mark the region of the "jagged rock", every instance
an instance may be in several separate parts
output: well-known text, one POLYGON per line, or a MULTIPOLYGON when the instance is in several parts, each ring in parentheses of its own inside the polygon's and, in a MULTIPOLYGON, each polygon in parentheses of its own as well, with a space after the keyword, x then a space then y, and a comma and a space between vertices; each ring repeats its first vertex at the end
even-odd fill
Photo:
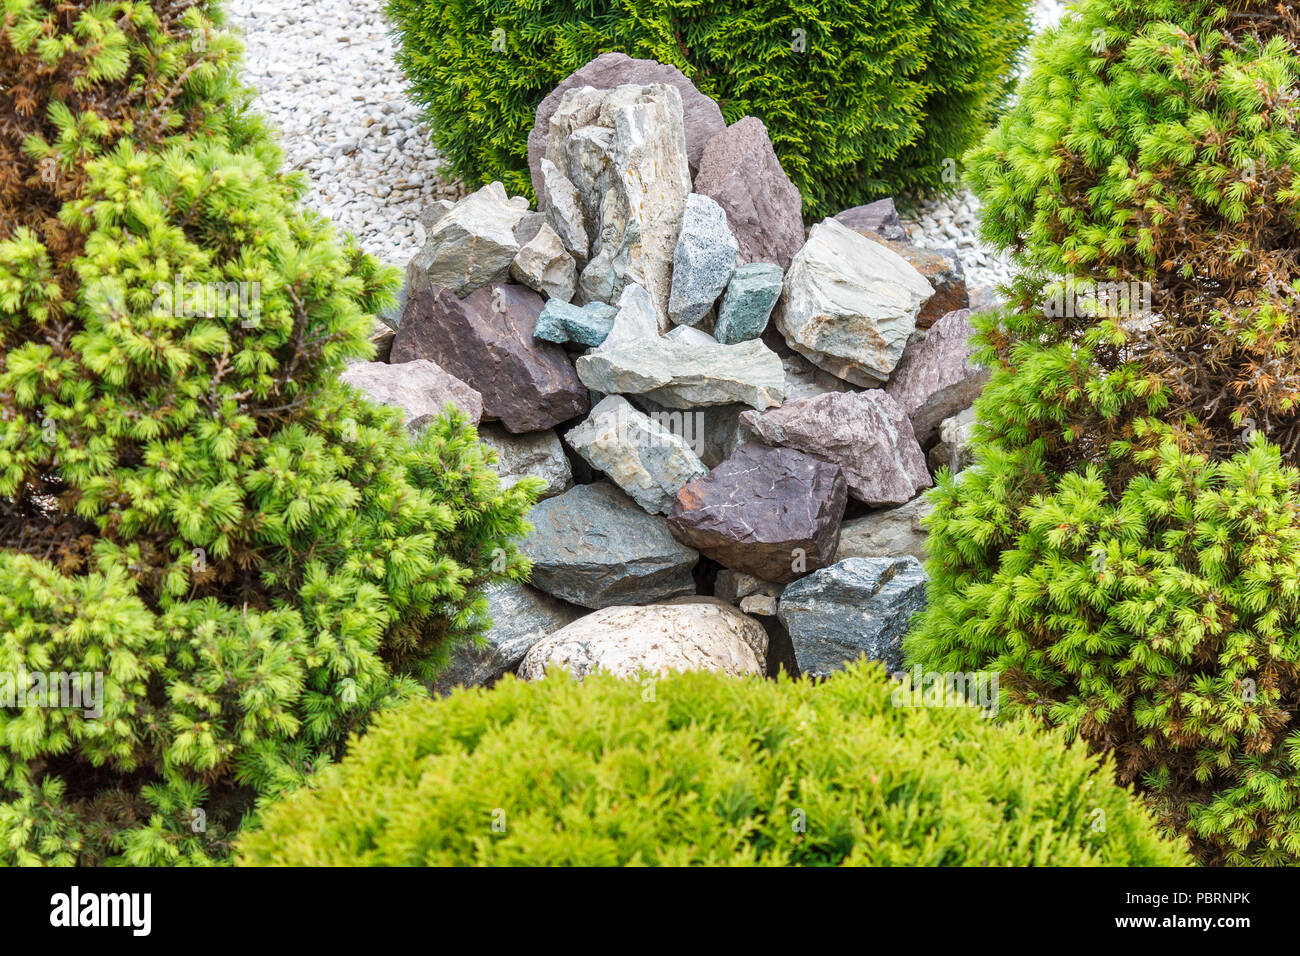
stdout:
POLYGON ((706 331, 689 326, 676 326, 662 336, 667 340, 681 343, 699 345, 711 345, 718 344, 716 339, 706 331))
POLYGON ((772 263, 752 263, 735 268, 719 308, 713 337, 725 344, 733 344, 760 337, 766 327, 771 313, 782 292, 783 274, 780 268, 772 263))
POLYGON ((452 651, 448 664, 438 675, 431 688, 434 694, 445 695, 455 687, 491 686, 505 674, 516 671, 530 648, 553 632, 589 613, 586 609, 566 603, 527 586, 509 582, 487 588, 485 595, 492 624, 485 635, 486 644, 461 643, 452 651))
POLYGON ((835 218, 850 229, 878 234, 884 240, 894 242, 906 241, 907 235, 892 198, 885 198, 872 203, 847 209, 836 214, 835 218))
POLYGON ((522 680, 538 680, 553 668, 563 668, 579 681, 597 670, 623 678, 638 678, 640 674, 708 670, 736 676, 765 674, 768 637, 762 625, 733 608, 719 602, 695 601, 637 607, 608 607, 579 619, 532 645, 517 672, 522 680))
POLYGON ((740 414, 741 423, 768 443, 794 448, 840 464, 851 496, 869 505, 898 505, 911 500, 918 491, 931 485, 924 455, 904 411, 881 389, 849 393, 829 393, 785 404, 761 413, 749 411, 740 414))
POLYGON ((862 517, 846 521, 842 525, 839 546, 834 559, 836 563, 849 558, 897 557, 912 556, 923 562, 929 557, 926 548, 927 533, 921 522, 932 512, 933 506, 926 495, 922 495, 905 504, 897 507, 875 511, 862 517))
POLYGON ((886 246, 906 260, 930 283, 934 290, 934 294, 917 315, 916 324, 917 329, 928 329, 941 317, 951 311, 967 308, 970 304, 963 267, 955 249, 925 250, 905 242, 888 241, 878 233, 859 229, 860 233, 866 237, 886 246))
POLYGON ((975 350, 970 341, 975 332, 969 321, 970 310, 960 310, 946 315, 924 334, 924 339, 909 346, 890 378, 885 390, 892 396, 909 416, 918 440, 926 446, 933 440, 942 421, 971 406, 988 380, 990 371, 972 361, 975 350))
POLYGON ((513 233, 516 241, 521 248, 531 241, 540 232, 543 225, 548 225, 545 214, 533 211, 527 211, 521 218, 514 228, 513 233))
POLYGON ((532 584, 552 595, 589 608, 647 603, 696 592, 692 570, 699 557, 696 551, 677 542, 669 532, 664 518, 648 514, 608 481, 587 485, 578 485, 563 494, 538 503, 527 516, 535 530, 520 546, 533 563, 532 584))
POLYGON ((455 207, 456 203, 445 198, 431 201, 417 219, 427 234, 455 207))
POLYGON ((814 226, 807 243, 800 249, 786 275, 784 294, 775 314, 775 324, 790 346, 824 370, 857 385, 872 387, 883 383, 894 370, 915 327, 916 317, 934 292, 930 285, 911 265, 895 253, 829 218, 814 226))
MULTIPOLYGON (((565 248, 574 258, 578 268, 585 266, 590 256, 590 241, 581 200, 573 183, 549 160, 543 158, 541 167, 545 192, 550 200, 545 209, 545 214, 548 223, 560 238, 565 248)), ((539 192, 539 203, 543 193, 539 192)))
POLYGON ((706 473, 707 469, 682 438, 637 409, 620 396, 610 395, 596 405, 583 423, 569 431, 565 437, 570 446, 595 468, 601 471, 650 514, 666 514, 672 507, 676 493, 682 486, 706 473))
POLYGON ((606 347, 640 339, 653 339, 659 335, 658 317, 648 294, 639 284, 629 283, 621 294, 611 330, 600 347, 606 347))
POLYGON ((579 358, 576 363, 579 376, 587 387, 605 394, 643 394, 660 405, 671 408, 686 408, 739 402, 761 409, 780 404, 784 396, 784 374, 779 358, 759 340, 733 345, 698 345, 661 338, 631 341, 592 352, 579 358))
POLYGON ((705 476, 681 488, 667 520, 674 537, 729 568, 782 584, 807 571, 824 566, 833 558, 846 502, 846 487, 840 466, 789 448, 771 448, 749 442, 705 476))
POLYGON ((494 468, 505 486, 510 486, 527 476, 539 477, 547 483, 538 497, 539 501, 562 493, 574 485, 572 471, 558 436, 551 429, 518 435, 511 434, 499 425, 489 424, 478 427, 480 442, 496 451, 498 460, 494 468))
POLYGON ((771 262, 786 270, 804 241, 801 196, 784 172, 774 152, 764 124, 757 117, 747 116, 710 139, 705 145, 694 187, 696 192, 712 198, 725 212, 732 231, 739 245, 738 263, 771 262))
POLYGON ((501 183, 493 182, 467 196, 439 217, 427 231, 425 245, 410 261, 407 268, 407 295, 411 298, 433 285, 449 289, 462 297, 491 282, 504 280, 520 247, 514 236, 514 230, 525 212, 509 200, 501 183))
POLYGON ((754 594, 742 598, 739 603, 740 610, 744 613, 759 617, 772 617, 776 615, 778 607, 778 598, 768 594, 754 594))
POLYGON ((546 295, 549 299, 567 302, 573 298, 576 285, 576 265, 572 256, 566 251, 560 238, 548 224, 542 222, 533 236, 525 242, 511 263, 510 274, 516 281, 546 295))
POLYGON ((431 286, 409 300, 391 351, 394 364, 425 357, 481 393, 484 417, 500 420, 511 433, 541 431, 587 412, 588 396, 561 346, 535 340, 532 334, 543 304, 537 293, 518 285, 495 283, 481 287, 463 299, 441 286, 431 286))
MULTIPOLYGON (((368 339, 375 347, 374 361, 387 364, 390 358, 392 345, 395 338, 395 328, 388 325, 382 319, 374 327, 368 339)), ((394 326, 400 322, 400 317, 394 321, 394 326)))
POLYGON ((855 387, 842 379, 820 369, 798 353, 791 350, 781 356, 786 379, 786 402, 832 393, 856 391, 855 387))
POLYGON ((974 408, 969 408, 955 416, 945 419, 938 428, 939 440, 929 452, 928 461, 931 471, 937 473, 940 468, 946 468, 955 475, 974 463, 974 455, 970 444, 973 433, 975 420, 974 408))
POLYGON ((692 409, 669 409, 641 395, 632 395, 631 402, 662 427, 679 436, 708 468, 716 467, 748 439, 748 434, 739 424, 739 414, 748 407, 740 404, 705 406, 692 409))
POLYGON ((546 209, 548 192, 542 174, 541 163, 546 151, 551 118, 559 107, 566 93, 573 89, 587 86, 603 91, 625 85, 644 86, 667 84, 677 89, 682 104, 684 140, 690 175, 696 173, 705 142, 726 128, 720 109, 712 99, 699 92, 685 75, 675 67, 644 59, 634 59, 622 53, 614 52, 601 54, 570 75, 545 97, 537 108, 534 124, 527 141, 530 170, 540 209, 546 209))
MULTIPOLYGON (((376 317, 385 329, 396 332, 400 324, 400 320, 407 298, 407 286, 404 278, 402 284, 398 291, 393 304, 378 311, 376 317)), ((376 361, 387 361, 386 357, 380 354, 376 354, 376 361)))
POLYGON ((678 325, 694 326, 708 313, 727 287, 735 266, 738 245, 728 226, 726 215, 720 206, 706 195, 690 194, 687 199, 677 242, 674 252, 668 313, 671 320, 678 325))
POLYGON ((646 289, 658 315, 660 332, 666 330, 673 254, 691 182, 685 154, 681 99, 675 87, 663 85, 621 86, 607 91, 585 87, 568 90, 551 118, 545 155, 576 190, 591 247, 591 257, 580 273, 576 301, 616 303, 626 285, 634 281, 646 289))
POLYGON ((752 575, 724 568, 719 571, 715 580, 715 597, 729 604, 737 605, 748 597, 761 596, 778 599, 783 589, 781 585, 758 578, 752 575))
POLYGON ((884 662, 890 674, 902 668, 902 639, 914 614, 925 608, 927 578, 916 558, 910 557, 849 558, 808 575, 785 588, 778 607, 778 617, 789 631, 800 671, 807 676, 824 677, 862 656, 884 662))
POLYGON ((556 299, 550 299, 540 313, 532 334, 538 339, 556 343, 571 342, 587 346, 599 346, 605 341, 613 326, 617 309, 604 303, 594 302, 581 307, 556 299))
POLYGON ((455 376, 445 371, 432 361, 416 360, 399 364, 378 362, 360 363, 349 366, 339 376, 340 380, 361 390, 375 403, 400 407, 405 415, 407 428, 414 432, 426 426, 430 419, 441 413, 447 404, 452 404, 476 423, 481 419, 483 411, 482 397, 478 392, 455 376))

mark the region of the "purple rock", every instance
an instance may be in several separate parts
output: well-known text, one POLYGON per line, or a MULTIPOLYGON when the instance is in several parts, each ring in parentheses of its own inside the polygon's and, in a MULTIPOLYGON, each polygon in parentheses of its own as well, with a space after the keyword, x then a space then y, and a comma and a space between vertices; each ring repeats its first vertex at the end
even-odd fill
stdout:
POLYGON ((868 231, 878 234, 884 239, 890 241, 906 241, 907 235, 903 227, 893 199, 888 197, 869 204, 854 207, 842 211, 834 217, 846 226, 857 231, 868 231))
POLYGON ((774 448, 748 442, 705 476, 681 488, 667 520, 673 537, 731 569, 784 584, 832 562, 848 495, 840 466, 789 448, 774 448))
POLYGON ((533 339, 533 330, 543 307, 543 299, 529 288, 506 283, 490 283, 462 299, 441 286, 433 285, 408 301, 392 348, 391 361, 397 363, 426 358, 482 394, 484 419, 499 419, 508 431, 516 434, 546 429, 588 412, 589 396, 561 346, 533 339))
POLYGON ((762 121, 749 115, 713 137, 705 146, 694 184, 695 192, 710 197, 723 208, 740 249, 737 263, 774 262, 787 270, 794 255, 804 243, 801 196, 782 169, 762 121))
POLYGON ((923 339, 909 344, 893 372, 885 389, 910 417, 917 438, 925 446, 937 436, 938 426, 946 419, 970 407, 978 396, 989 377, 989 370, 972 362, 974 348, 970 340, 975 332, 969 321, 971 310, 963 309, 947 313, 927 331, 923 339))
POLYGON ((742 424, 768 443, 794 448, 836 462, 843 470, 850 495, 871 506, 904 504, 912 499, 918 491, 932 485, 925 458, 905 411, 883 390, 875 389, 862 392, 828 393, 791 402, 762 413, 748 411, 739 416, 742 424))

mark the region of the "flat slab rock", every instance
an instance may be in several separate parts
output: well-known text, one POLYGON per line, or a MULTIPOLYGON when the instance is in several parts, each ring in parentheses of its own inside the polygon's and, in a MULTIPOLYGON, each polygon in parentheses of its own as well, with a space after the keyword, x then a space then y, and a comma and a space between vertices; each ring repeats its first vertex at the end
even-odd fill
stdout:
POLYGON ((842 467, 851 497, 873 506, 903 504, 932 484, 925 457, 912 431, 912 425, 903 410, 884 390, 876 389, 859 392, 829 393, 791 402, 763 412, 747 411, 739 416, 742 424, 767 443, 793 448, 834 461, 842 467))
POLYGON ((513 434, 547 429, 587 412, 590 403, 586 392, 562 346, 533 339, 533 332, 544 304, 540 296, 523 286, 491 282, 462 299, 446 288, 433 285, 408 300, 391 352, 391 362, 398 363, 427 358, 482 394, 484 419, 498 419, 513 434))
POLYGON ((362 391, 375 403, 399 407, 405 415, 407 428, 417 432, 450 403, 477 424, 482 417, 483 405, 481 394, 433 362, 421 359, 395 365, 382 362, 357 363, 346 368, 340 375, 340 380, 362 391))
POLYGON ((784 371, 780 358, 757 339, 735 345, 705 344, 659 339, 639 339, 600 349, 579 358, 576 363, 578 376, 589 389, 606 394, 643 394, 660 405, 670 408, 691 408, 696 406, 741 403, 760 409, 779 405, 784 397, 784 371))
POLYGON ((445 695, 455 687, 490 686, 507 673, 515 672, 531 647, 551 633, 589 613, 586 609, 560 601, 525 585, 505 583, 487 589, 485 596, 492 623, 485 635, 484 646, 464 642, 454 650, 445 669, 440 673, 430 689, 436 694, 445 695))
POLYGON ((801 196, 782 168, 772 146, 765 125, 757 117, 747 116, 716 135, 705 145, 694 184, 695 192, 710 197, 724 210, 731 229, 739 245, 738 263, 771 262, 786 270, 804 241, 801 196))
POLYGON ((798 251, 786 275, 784 292, 775 312, 775 324, 790 346, 820 368, 854 384, 869 388, 883 384, 897 365, 916 327, 916 319, 935 290, 911 264, 888 248, 861 235, 831 218, 814 226, 806 244, 798 251))
POLYGON ((667 521, 674 537, 728 568, 781 584, 829 563, 835 552, 848 493, 840 466, 789 448, 772 448, 749 442, 702 478, 682 487, 667 521))
POLYGON ((965 279, 964 269, 955 249, 925 250, 906 242, 886 240, 881 234, 867 230, 857 229, 861 234, 886 246, 906 260, 926 279, 935 290, 934 294, 917 315, 916 324, 917 329, 927 329, 948 312, 969 307, 970 298, 965 279))
POLYGON ((836 563, 851 557, 864 558, 912 556, 923 562, 928 559, 927 542, 928 533, 921 522, 933 511, 933 506, 926 495, 920 495, 912 501, 894 508, 883 509, 843 523, 838 548, 834 559, 836 563))
POLYGON ((539 104, 527 142, 529 165, 535 192, 540 202, 545 193, 541 172, 541 161, 546 152, 546 143, 551 119, 569 90, 586 86, 601 90, 627 85, 667 84, 677 88, 682 105, 685 148, 691 174, 696 172, 706 142, 726 127, 720 108, 711 98, 699 92, 687 77, 676 67, 645 59, 636 59, 619 52, 602 53, 577 70, 555 87, 539 104))
POLYGON ((862 656, 883 662, 890 674, 902 669, 902 640, 914 615, 925 608, 927 578, 918 560, 912 557, 850 558, 816 571, 787 587, 779 602, 777 616, 789 632, 801 674, 823 678, 862 656))
POLYGON ((621 396, 610 395, 594 407, 586 420, 566 434, 565 439, 583 458, 613 481, 649 514, 666 514, 671 510, 677 491, 686 484, 706 473, 707 469, 682 435, 675 433, 633 406, 621 396))
POLYGON ((519 667, 518 674, 523 680, 535 680, 560 667, 579 680, 598 670, 623 678, 636 678, 646 671, 653 674, 706 670, 737 676, 760 676, 765 673, 768 636, 762 625, 735 609, 704 598, 681 603, 609 607, 583 617, 533 644, 519 667))
POLYGON ((937 437, 939 425, 945 420, 972 406, 989 378, 989 370, 973 362, 975 348, 971 340, 975 333, 970 321, 971 310, 964 309, 948 313, 926 332, 923 339, 910 345, 892 375, 886 389, 909 416, 918 440, 927 445, 937 437))
POLYGON ((590 609, 625 604, 644 604, 696 592, 692 571, 699 557, 696 551, 674 540, 664 518, 648 514, 611 483, 601 482, 577 486, 560 495, 541 502, 527 516, 534 529, 520 548, 533 561, 532 585, 552 595, 590 609))
POLYGON ((511 486, 527 475, 540 478, 547 483, 537 500, 542 500, 562 493, 574 485, 572 471, 558 435, 552 430, 513 435, 496 423, 478 427, 479 441, 496 452, 498 460, 494 468, 505 486, 511 486))

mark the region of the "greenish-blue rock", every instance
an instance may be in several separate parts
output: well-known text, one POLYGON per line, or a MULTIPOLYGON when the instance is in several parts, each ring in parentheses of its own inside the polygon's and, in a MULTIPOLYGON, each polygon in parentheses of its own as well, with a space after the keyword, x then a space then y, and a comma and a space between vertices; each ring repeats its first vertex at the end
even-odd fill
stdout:
POLYGON ((714 332, 715 339, 725 344, 733 344, 756 338, 764 331, 771 313, 781 293, 783 276, 781 268, 773 263, 754 263, 739 266, 735 269, 722 300, 714 332))
POLYGON ((593 302, 583 306, 576 306, 558 299, 549 299, 539 316, 533 333, 535 338, 557 343, 571 342, 592 347, 601 345, 612 329, 618 309, 605 303, 593 302))

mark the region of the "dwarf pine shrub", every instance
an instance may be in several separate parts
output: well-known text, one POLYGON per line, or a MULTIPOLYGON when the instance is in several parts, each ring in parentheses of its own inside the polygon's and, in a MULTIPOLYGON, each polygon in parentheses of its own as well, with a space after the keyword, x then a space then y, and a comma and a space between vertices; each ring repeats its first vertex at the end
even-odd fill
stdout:
POLYGON ((579 684, 563 673, 532 685, 508 677, 490 690, 458 691, 441 701, 419 701, 385 714, 344 759, 264 816, 265 826, 240 838, 240 860, 253 865, 1174 865, 1186 859, 1180 843, 1159 836, 1145 808, 1081 748, 1065 748, 1058 736, 994 725, 972 707, 896 707, 897 688, 875 664, 861 661, 823 683, 740 679, 702 671, 633 682, 597 673, 579 684))
POLYGON ((212 863, 227 857, 233 836, 257 804, 331 760, 376 709, 417 694, 452 642, 474 634, 485 606, 476 589, 525 570, 509 539, 522 532, 532 484, 501 490, 466 419, 451 411, 412 445, 394 410, 376 408, 336 381, 344 360, 368 357, 371 316, 393 293, 394 275, 299 205, 304 182, 281 171, 281 155, 237 79, 239 47, 206 2, 4 0, 0 27, 0 863, 212 863))
POLYGON ((436 145, 455 174, 473 185, 501 179, 511 194, 533 195, 525 146, 538 104, 563 79, 601 53, 619 52, 676 66, 720 106, 728 124, 752 114, 763 120, 785 171, 803 195, 805 214, 814 219, 903 189, 934 191, 955 180, 956 158, 981 135, 1008 93, 1013 69, 1028 36, 1027 0, 859 0, 853 3, 758 0, 699 2, 695 0, 576 0, 506 3, 483 0, 389 0, 387 9, 399 36, 398 61, 411 80, 414 97, 427 113, 436 145))
POLYGON ((1186 833, 1204 863, 1300 862, 1300 636, 1299 309, 1300 197, 1294 175, 1300 160, 1300 15, 1283 3, 1196 0, 1085 0, 1039 44, 1018 104, 967 161, 985 208, 984 236, 1013 253, 1023 271, 1007 311, 983 316, 977 332, 993 377, 977 407, 976 468, 939 482, 930 530, 931 604, 905 648, 912 662, 929 669, 998 669, 1007 702, 1113 756, 1120 781, 1139 784, 1165 827, 1186 833))

